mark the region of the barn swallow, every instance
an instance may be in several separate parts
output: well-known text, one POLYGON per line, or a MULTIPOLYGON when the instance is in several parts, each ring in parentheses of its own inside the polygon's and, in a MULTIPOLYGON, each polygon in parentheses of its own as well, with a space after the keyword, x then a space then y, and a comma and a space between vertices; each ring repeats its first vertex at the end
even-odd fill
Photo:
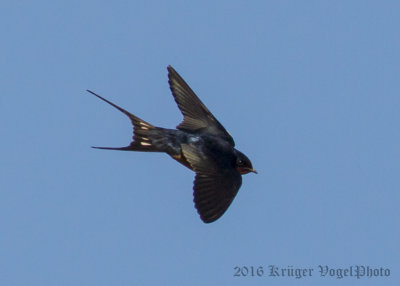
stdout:
POLYGON ((155 126, 143 120, 90 90, 87 91, 114 107, 129 117, 133 126, 133 140, 128 146, 116 148, 110 147, 92 147, 98 149, 153 152, 164 152, 180 163, 192 170, 196 173, 194 181, 194 204, 203 222, 208 223, 214 222, 223 215, 234 199, 242 183, 242 175, 252 172, 257 173, 248 157, 241 152, 234 148, 235 144, 232 137, 196 95, 189 86, 172 67, 168 66, 169 85, 175 100, 184 117, 183 121, 174 129, 167 129, 155 126))

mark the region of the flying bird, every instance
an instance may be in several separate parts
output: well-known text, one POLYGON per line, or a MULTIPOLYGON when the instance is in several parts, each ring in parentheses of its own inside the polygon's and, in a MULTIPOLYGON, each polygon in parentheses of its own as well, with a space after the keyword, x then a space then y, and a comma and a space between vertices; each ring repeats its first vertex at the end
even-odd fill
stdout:
POLYGON ((177 72, 172 67, 168 66, 169 85, 175 100, 184 117, 183 121, 174 129, 168 129, 154 126, 88 89, 87 91, 114 107, 129 117, 133 125, 133 140, 127 147, 92 147, 98 149, 153 152, 164 152, 180 163, 192 170, 196 173, 194 181, 194 203, 202 221, 206 223, 214 222, 223 215, 232 202, 242 184, 242 175, 252 172, 257 173, 248 157, 241 152, 234 148, 235 144, 232 137, 201 101, 177 72))

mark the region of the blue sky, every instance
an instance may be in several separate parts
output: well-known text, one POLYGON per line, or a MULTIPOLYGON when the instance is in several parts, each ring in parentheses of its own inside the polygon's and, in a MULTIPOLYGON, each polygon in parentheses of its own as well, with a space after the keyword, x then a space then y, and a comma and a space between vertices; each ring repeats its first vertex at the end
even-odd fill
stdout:
POLYGON ((400 113, 399 78, 400 70, 399 3, 395 1, 206 1, 199 3, 184 1, 3 1, 0 5, 0 119, 2 123, 0 178, 0 285, 339 285, 399 285, 399 206, 400 113), (249 156, 259 173, 244 176, 242 188, 226 214, 217 222, 207 225, 200 221, 192 202, 193 173, 163 154, 93 150, 90 146, 125 146, 130 142, 132 130, 128 119, 84 90, 91 89, 155 125, 173 129, 182 119, 168 88, 166 67, 170 64, 178 71, 235 139, 237 148, 249 156), (319 277, 318 265, 340 268, 361 265, 391 269, 390 277, 362 278, 319 277), (270 266, 314 269, 314 276, 300 279, 268 276, 270 266), (264 267, 264 277, 234 277, 236 267, 264 267))

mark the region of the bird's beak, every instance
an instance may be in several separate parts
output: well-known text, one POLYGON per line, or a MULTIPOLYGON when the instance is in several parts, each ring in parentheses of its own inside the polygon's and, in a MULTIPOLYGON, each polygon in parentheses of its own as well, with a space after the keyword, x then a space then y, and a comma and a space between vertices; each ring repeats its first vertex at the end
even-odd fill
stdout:
POLYGON ((237 168, 237 170, 240 174, 245 175, 243 174, 247 174, 251 172, 252 172, 256 174, 258 174, 258 173, 255 169, 251 168, 246 168, 248 167, 243 168, 239 168, 241 167, 237 168))

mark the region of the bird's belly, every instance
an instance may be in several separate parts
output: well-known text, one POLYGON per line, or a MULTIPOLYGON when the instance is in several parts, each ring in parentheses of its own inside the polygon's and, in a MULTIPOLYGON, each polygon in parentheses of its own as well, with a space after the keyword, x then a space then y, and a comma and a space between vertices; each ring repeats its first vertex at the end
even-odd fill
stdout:
POLYGON ((181 152, 180 154, 172 155, 170 156, 174 159, 183 165, 191 170, 193 170, 192 166, 189 163, 183 155, 181 152))
POLYGON ((168 141, 168 152, 167 152, 172 158, 191 170, 193 170, 192 166, 189 163, 183 154, 182 149, 182 144, 194 145, 199 143, 202 139, 198 136, 190 134, 175 134, 179 136, 174 136, 173 140, 168 141))

